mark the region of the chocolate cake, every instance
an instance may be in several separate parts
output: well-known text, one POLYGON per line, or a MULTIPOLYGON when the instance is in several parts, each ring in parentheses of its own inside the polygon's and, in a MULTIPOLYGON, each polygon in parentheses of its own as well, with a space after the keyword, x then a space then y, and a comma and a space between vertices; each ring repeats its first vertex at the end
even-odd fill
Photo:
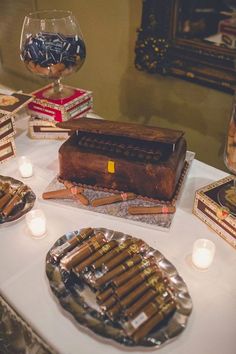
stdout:
POLYGON ((59 177, 63 180, 67 180, 100 188, 106 188, 126 192, 133 192, 139 195, 162 200, 171 200, 174 194, 184 166, 186 151, 186 142, 181 131, 174 130, 136 124, 86 118, 59 123, 56 125, 62 128, 70 129, 75 131, 69 139, 63 143, 59 150, 59 177))

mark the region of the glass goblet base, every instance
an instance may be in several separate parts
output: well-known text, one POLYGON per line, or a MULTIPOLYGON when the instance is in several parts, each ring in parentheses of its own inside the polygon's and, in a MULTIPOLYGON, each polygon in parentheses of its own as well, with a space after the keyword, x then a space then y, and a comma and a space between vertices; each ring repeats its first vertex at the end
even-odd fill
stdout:
POLYGON ((61 83, 61 79, 56 79, 58 80, 54 81, 53 85, 46 90, 44 91, 43 96, 45 99, 49 99, 54 100, 63 99, 69 97, 71 97, 74 93, 75 92, 73 88, 65 86, 64 87, 61 83))

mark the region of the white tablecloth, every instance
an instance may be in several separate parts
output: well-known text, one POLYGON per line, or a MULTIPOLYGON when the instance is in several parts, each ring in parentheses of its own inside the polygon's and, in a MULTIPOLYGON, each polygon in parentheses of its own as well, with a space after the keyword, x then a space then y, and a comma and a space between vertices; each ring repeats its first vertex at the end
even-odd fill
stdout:
MULTIPOLYGON (((179 337, 158 350, 163 354, 236 354, 236 253, 234 249, 196 217, 192 213, 194 194, 195 190, 225 176, 225 173, 198 161, 194 160, 190 169, 171 229, 168 233, 130 224, 122 219, 110 219, 105 216, 71 208, 56 205, 49 202, 37 200, 35 206, 43 209, 47 218, 48 232, 47 237, 41 240, 32 239, 27 231, 24 218, 10 225, 5 224, 0 226, 0 291, 17 310, 38 332, 53 347, 61 354, 92 354, 119 354, 131 352, 140 353, 146 352, 142 348, 130 349, 99 337, 88 330, 76 325, 73 319, 62 310, 50 289, 45 273, 45 257, 47 252, 56 240, 66 232, 83 227, 103 227, 120 231, 141 238, 164 254, 167 259, 174 264, 186 283, 193 301, 193 311, 190 317, 186 328, 179 337), (212 266, 205 272, 194 270, 189 262, 194 240, 204 237, 212 240, 216 246, 216 255, 212 266)), ((25 133, 26 120, 17 121, 18 135, 16 140, 17 156, 26 155, 33 159, 35 170, 34 176, 26 180, 38 197, 58 172, 57 151, 62 142, 58 141, 38 141, 29 139, 25 133)), ((0 174, 8 175, 21 180, 17 166, 17 158, 13 158, 0 166, 0 174)), ((153 348, 147 351, 157 351, 153 348)))

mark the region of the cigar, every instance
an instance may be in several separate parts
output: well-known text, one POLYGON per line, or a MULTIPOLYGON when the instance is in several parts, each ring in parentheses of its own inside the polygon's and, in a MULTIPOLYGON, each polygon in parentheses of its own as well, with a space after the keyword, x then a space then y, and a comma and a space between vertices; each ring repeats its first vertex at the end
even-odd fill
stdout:
MULTIPOLYGON (((77 194, 73 194, 75 200, 79 201, 80 203, 86 206, 89 205, 89 201, 88 198, 86 198, 84 194, 80 193, 75 193, 77 194)), ((80 187, 76 187, 74 188, 78 188, 80 187)))
POLYGON ((117 241, 113 240, 111 241, 110 241, 104 245, 97 251, 91 256, 87 259, 75 267, 74 269, 76 272, 80 272, 90 265, 105 254, 117 246, 117 241))
POLYGON ((155 259, 154 257, 150 257, 146 259, 143 259, 141 262, 124 273, 123 273, 115 278, 113 279, 112 284, 115 287, 119 287, 124 284, 129 280, 135 276, 139 273, 145 268, 151 265, 155 264, 155 259))
POLYGON ((97 302, 100 304, 104 302, 111 296, 114 294, 114 291, 112 287, 110 287, 105 290, 101 292, 98 292, 96 295, 97 302))
POLYGON ((142 271, 136 276, 131 279, 130 280, 129 282, 116 289, 115 292, 118 296, 120 298, 124 297, 126 295, 131 292, 131 291, 142 283, 146 281, 149 277, 156 273, 160 274, 160 273, 156 265, 151 265, 151 266, 146 268, 142 271))
POLYGON ((57 261, 65 255, 65 254, 73 249, 94 233, 92 232, 94 232, 92 228, 87 228, 82 230, 81 231, 81 232, 72 238, 61 245, 54 248, 50 253, 51 257, 56 261, 57 261))
POLYGON ((110 260, 107 262, 105 262, 103 266, 104 270, 109 271, 116 267, 116 266, 120 264, 127 258, 135 254, 141 253, 145 250, 146 250, 148 246, 147 245, 143 240, 139 239, 132 244, 126 249, 125 249, 119 254, 114 258, 110 260))
POLYGON ((1 213, 2 213, 3 216, 6 217, 10 214, 13 209, 21 200, 23 196, 24 191, 28 188, 27 187, 26 185, 21 185, 18 189, 13 192, 15 193, 11 195, 11 199, 8 202, 4 207, 1 213))
POLYGON ((155 298, 156 294, 155 290, 153 289, 148 289, 140 298, 129 307, 126 309, 124 313, 126 317, 134 317, 139 311, 141 309, 149 302, 155 298))
POLYGON ((137 343, 147 335, 155 327, 164 319, 176 309, 176 306, 174 301, 170 301, 172 302, 167 303, 161 310, 149 319, 147 319, 145 323, 141 326, 139 326, 137 330, 133 333, 132 338, 133 339, 135 343, 137 343))
POLYGON ((126 248, 132 244, 133 244, 135 240, 133 239, 128 239, 118 245, 117 247, 110 251, 106 254, 100 258, 92 264, 91 263, 91 268, 94 270, 96 270, 102 267, 104 263, 108 261, 116 256, 120 253, 126 248))
POLYGON ((161 206, 150 207, 144 206, 132 206, 128 207, 128 213, 132 215, 151 214, 170 214, 175 213, 176 209, 175 206, 169 205, 163 205, 161 206))
POLYGON ((78 247, 77 247, 64 257, 60 262, 61 266, 69 271, 70 270, 79 263, 83 261, 85 259, 90 256, 105 244, 107 241, 104 234, 100 232, 95 235, 95 236, 85 243, 78 247))
POLYGON ((134 199, 136 198, 136 195, 133 193, 123 193, 119 194, 106 197, 96 199, 92 200, 91 205, 94 207, 96 207, 104 205, 111 204, 119 202, 121 202, 134 199))
MULTIPOLYGON (((65 199, 69 198, 70 199, 74 197, 74 193, 73 195, 70 189, 61 189, 59 190, 52 191, 46 192, 45 191, 42 195, 43 199, 65 199)), ((83 188, 80 188, 80 192, 84 191, 83 190, 83 188)), ((78 188, 80 187, 76 187, 78 188)))
POLYGON ((154 288, 157 293, 161 293, 165 291, 166 287, 164 282, 160 274, 156 274, 147 279, 147 281, 141 284, 130 293, 122 299, 120 301, 121 305, 125 308, 126 308, 133 303, 147 290, 151 288, 154 288))
POLYGON ((110 296, 107 300, 100 304, 100 307, 103 312, 106 312, 112 307, 116 304, 118 303, 118 299, 117 298, 114 293, 114 295, 110 296))
POLYGON ((97 287, 101 287, 103 286, 113 279, 113 278, 129 269, 135 265, 141 262, 142 258, 142 256, 138 254, 135 255, 116 267, 109 271, 105 274, 96 280, 96 282, 95 286, 97 287))
POLYGON ((119 302, 116 303, 116 304, 109 309, 108 310, 106 313, 106 314, 112 321, 116 320, 118 316, 116 315, 121 314, 122 310, 122 308, 119 302))
POLYGON ((8 183, 4 183, 6 184, 2 184, 1 189, 1 190, 4 194, 3 195, 0 199, 0 210, 9 202, 12 196, 10 184, 8 183))
POLYGON ((151 317, 151 315, 158 311, 167 303, 171 300, 172 300, 172 296, 168 290, 158 295, 157 296, 154 290, 151 289, 147 292, 137 301, 128 309, 125 312, 126 317, 128 317, 131 322, 135 317, 139 315, 140 312, 144 312, 148 317, 151 317), (152 292, 152 297, 151 294, 151 290, 152 292))

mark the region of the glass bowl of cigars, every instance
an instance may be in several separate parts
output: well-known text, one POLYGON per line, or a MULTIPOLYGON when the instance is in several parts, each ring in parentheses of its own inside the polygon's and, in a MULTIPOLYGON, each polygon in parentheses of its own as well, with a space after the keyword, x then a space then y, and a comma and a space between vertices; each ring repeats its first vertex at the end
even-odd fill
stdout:
POLYGON ((119 232, 103 228, 86 228, 70 232, 60 237, 49 251, 46 258, 46 272, 51 289, 64 310, 72 315, 78 324, 86 327, 101 336, 130 347, 140 346, 145 347, 159 347, 177 337, 185 328, 192 310, 192 301, 186 285, 174 266, 157 250, 153 249, 141 239, 119 232))
POLYGON ((20 181, 15 179, 11 177, 5 176, 0 175, 0 225, 5 223, 14 221, 18 219, 28 212, 33 207, 36 197, 33 191, 26 185, 20 181))

